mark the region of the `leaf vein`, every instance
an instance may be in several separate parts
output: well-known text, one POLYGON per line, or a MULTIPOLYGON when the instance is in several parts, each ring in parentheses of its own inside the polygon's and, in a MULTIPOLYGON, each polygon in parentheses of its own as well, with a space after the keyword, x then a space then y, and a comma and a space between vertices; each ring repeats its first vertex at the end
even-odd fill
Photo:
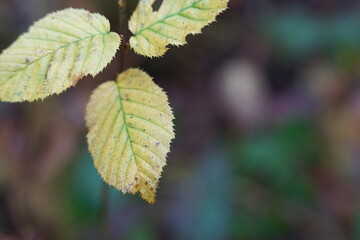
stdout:
MULTIPOLYGON (((150 166, 153 171, 154 171, 159 177, 161 173, 156 169, 155 168, 155 167, 151 165, 151 163, 143 158, 137 154, 135 152, 134 156, 135 154, 135 159, 137 158, 141 160, 149 166, 150 166)), ((141 172, 146 175, 151 179, 152 179, 149 175, 145 174, 142 170, 141 172)))
POLYGON ((97 34, 92 36, 86 37, 86 38, 75 41, 61 47, 60 48, 46 54, 42 56, 41 56, 37 59, 25 66, 24 68, 17 70, 17 72, 12 76, 8 79, 1 83, 0 82, 0 86, 2 85, 13 78, 14 77, 21 72, 25 70, 31 65, 42 59, 50 54, 54 54, 55 52, 59 51, 64 48, 68 48, 67 47, 80 41, 86 40, 87 39, 92 38, 99 35, 103 35, 103 33, 99 34, 97 34))
POLYGON ((167 133, 171 136, 172 134, 166 129, 157 123, 145 118, 138 115, 134 114, 125 113, 125 115, 134 117, 150 123, 156 126, 161 129, 167 133))
POLYGON ((123 101, 137 104, 151 108, 156 110, 160 112, 165 114, 166 115, 170 117, 172 117, 171 114, 164 111, 155 107, 155 106, 150 105, 140 102, 132 100, 127 99, 123 99, 123 101))
POLYGON ((147 132, 142 130, 142 129, 137 128, 133 126, 128 126, 129 129, 132 129, 142 133, 150 137, 157 142, 158 142, 166 149, 168 149, 162 142, 147 132))

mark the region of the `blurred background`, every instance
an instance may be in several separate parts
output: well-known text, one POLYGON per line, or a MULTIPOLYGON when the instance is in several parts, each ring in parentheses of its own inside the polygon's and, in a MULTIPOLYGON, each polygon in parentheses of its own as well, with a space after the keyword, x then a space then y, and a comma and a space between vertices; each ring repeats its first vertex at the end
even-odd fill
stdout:
MULTIPOLYGON (((176 138, 159 186, 156 205, 149 205, 138 196, 124 195, 111 187, 107 210, 101 202, 104 186, 87 149, 84 115, 85 107, 91 93, 101 82, 114 79, 117 74, 117 60, 95 79, 85 78, 64 94, 33 103, 11 104, 0 103, 0 240, 37 239, 120 239, 139 240, 168 239, 181 240, 186 239, 297 240, 333 240, 360 239, 360 77, 360 2, 356 0, 230 0, 229 9, 219 17, 217 22, 204 29, 204 34, 188 37, 188 45, 179 48, 173 47, 163 58, 147 59, 129 52, 126 63, 127 67, 140 67, 148 72, 167 93, 175 113, 176 138)), ((0 0, 0 50, 5 49, 36 20, 50 12, 71 6, 101 13, 109 18, 115 32, 118 25, 117 0, 0 0)), ((137 1, 129 0, 129 15, 137 1)))

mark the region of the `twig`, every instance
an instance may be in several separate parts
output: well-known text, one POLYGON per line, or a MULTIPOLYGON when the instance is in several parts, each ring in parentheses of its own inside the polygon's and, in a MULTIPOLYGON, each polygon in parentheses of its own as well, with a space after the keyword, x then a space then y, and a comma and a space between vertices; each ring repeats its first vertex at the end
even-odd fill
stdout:
POLYGON ((124 70, 125 66, 126 56, 127 51, 129 47, 128 41, 127 30, 127 23, 126 4, 126 0, 119 0, 118 5, 119 3, 119 33, 122 39, 123 43, 121 46, 120 50, 120 54, 119 69, 120 73, 124 70))

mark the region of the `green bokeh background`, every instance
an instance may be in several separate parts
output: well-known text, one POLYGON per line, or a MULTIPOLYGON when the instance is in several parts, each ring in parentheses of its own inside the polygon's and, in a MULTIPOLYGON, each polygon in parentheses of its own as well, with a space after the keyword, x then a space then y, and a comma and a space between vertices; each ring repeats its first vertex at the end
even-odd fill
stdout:
MULTIPOLYGON (((83 78, 76 87, 59 96, 53 96, 43 101, 19 104, 0 103, 0 239, 122 239, 139 240, 166 239, 223 240, 232 239, 255 240, 329 240, 360 239, 360 145, 360 3, 354 0, 230 0, 229 9, 200 35, 188 37, 188 46, 174 47, 162 58, 148 59, 129 52, 126 67, 139 67, 147 71, 168 94, 175 114, 176 137, 161 180, 155 205, 149 205, 138 196, 127 195, 105 186, 95 168, 87 148, 84 116, 86 104, 92 91, 102 82, 117 77, 117 59, 102 73, 95 78, 83 78), (105 188, 109 192, 108 204, 103 213, 102 194, 105 188)), ((0 49, 4 49, 10 44, 35 21, 49 12, 68 7, 82 8, 105 15, 111 21, 114 32, 118 27, 117 0, 0 0, 0 49)), ((136 1, 129 1, 129 15, 136 5, 136 1)))

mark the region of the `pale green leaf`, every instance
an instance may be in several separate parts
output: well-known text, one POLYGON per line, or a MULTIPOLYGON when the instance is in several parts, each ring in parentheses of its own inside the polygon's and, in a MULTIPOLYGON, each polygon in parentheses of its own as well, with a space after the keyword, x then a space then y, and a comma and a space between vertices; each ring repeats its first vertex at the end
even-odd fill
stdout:
POLYGON ((110 25, 108 20, 104 17, 98 14, 92 14, 86 10, 76 9, 66 9, 48 15, 34 24, 27 33, 20 36, 10 47, 3 51, 0 57, 0 100, 9 102, 32 101, 38 99, 42 99, 53 94, 59 94, 71 86, 75 85, 80 78, 89 74, 94 76, 103 70, 106 66, 113 58, 121 42, 119 35, 110 31, 110 25))
POLYGON ((131 18, 128 26, 134 35, 131 37, 130 42, 131 47, 139 54, 146 56, 153 57, 162 56, 167 50, 167 45, 177 45, 177 46, 186 44, 186 36, 189 34, 195 34, 200 33, 202 28, 215 20, 217 15, 226 9, 229 0, 164 0, 158 11, 153 11, 152 5, 155 0, 140 0, 138 5, 131 18))
POLYGON ((152 204, 155 200, 155 195, 162 169, 166 164, 166 157, 170 149, 170 143, 174 137, 173 126, 173 115, 166 94, 152 80, 150 76, 138 69, 130 69, 118 76, 117 80, 104 83, 95 90, 87 107, 86 120, 89 131, 87 137, 90 151, 93 157, 96 169, 98 170, 104 181, 125 193, 134 193, 139 192, 144 199, 152 204))

